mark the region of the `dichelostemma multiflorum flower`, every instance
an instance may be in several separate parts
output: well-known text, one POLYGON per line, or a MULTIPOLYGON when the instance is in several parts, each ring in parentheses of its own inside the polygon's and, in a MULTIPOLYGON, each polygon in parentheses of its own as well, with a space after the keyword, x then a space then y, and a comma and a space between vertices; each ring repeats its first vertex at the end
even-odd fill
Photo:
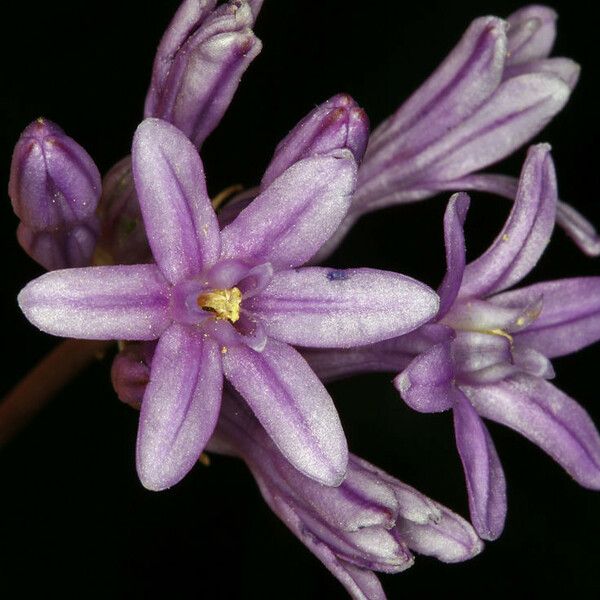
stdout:
POLYGON ((207 193, 201 161, 190 141, 175 127, 158 119, 147 119, 139 126, 132 146, 132 169, 145 227, 156 264, 92 267, 51 272, 30 283, 19 295, 19 304, 29 320, 50 334, 90 339, 158 340, 149 382, 141 408, 137 450, 137 469, 144 486, 157 490, 173 485, 190 470, 210 438, 218 418, 224 375, 241 394, 284 455, 302 472, 325 484, 338 485, 346 473, 347 449, 339 418, 328 392, 292 344, 311 347, 343 347, 371 343, 406 333, 434 317, 438 307, 438 296, 425 285, 403 275, 370 269, 297 268, 311 258, 336 229, 346 213, 356 181, 356 162, 352 152, 342 149, 296 161, 281 174, 221 232, 207 193))

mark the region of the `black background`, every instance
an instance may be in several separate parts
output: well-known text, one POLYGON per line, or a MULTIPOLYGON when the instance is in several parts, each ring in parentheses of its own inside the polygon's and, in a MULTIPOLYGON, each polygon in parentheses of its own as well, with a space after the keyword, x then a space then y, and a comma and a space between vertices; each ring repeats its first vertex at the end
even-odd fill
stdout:
MULTIPOLYGON (((137 414, 119 403, 109 385, 109 356, 76 379, 11 445, 0 451, 0 579, 7 598, 27 597, 33 591, 79 597, 150 598, 344 598, 343 589, 268 510, 242 463, 215 456, 211 467, 198 466, 178 487, 158 494, 145 491, 137 481, 133 462, 137 414)), ((339 91, 349 92, 364 107, 375 125, 391 112, 442 59, 474 17, 483 14, 508 15, 519 3, 422 1, 416 3, 285 0, 267 0, 256 29, 265 49, 249 70, 225 119, 202 149, 211 194, 233 183, 256 184, 278 140, 311 108, 339 91)), ((129 151, 131 135, 141 115, 154 49, 178 1, 34 1, 20 4, 2 17, 2 169, 7 183, 11 149, 21 130, 39 115, 53 119, 90 152, 103 172, 129 151)), ((420 597, 516 593, 536 597, 547 594, 598 595, 599 502, 597 494, 580 488, 537 448, 510 431, 490 425, 509 483, 509 513, 504 535, 471 563, 447 566, 423 557, 405 574, 381 577, 391 599, 415 592, 420 597)), ((331 386, 353 451, 465 515, 466 496, 449 416, 412 414, 397 397, 386 376, 365 376, 331 386)), ((553 144, 561 194, 600 226, 597 93, 600 71, 594 20, 583 9, 586 3, 554 3, 561 16, 555 54, 571 56, 583 66, 581 80, 567 107, 538 139, 553 144)), ((338 266, 367 266, 399 270, 436 286, 443 273, 441 219, 448 194, 427 202, 385 210, 364 218, 330 262, 338 266)), ((1 297, 3 334, 2 393, 6 391, 57 342, 29 325, 16 307, 16 293, 42 270, 20 251, 13 234, 17 224, 7 196, 1 206, 1 248, 5 263, 1 297)), ((600 423, 597 387, 598 348, 555 361, 559 386, 579 400, 600 423)), ((559 230, 529 281, 598 273, 598 261, 583 257, 559 230)), ((506 202, 477 195, 467 222, 469 256, 476 257, 494 237, 510 208, 506 202)), ((518 174, 524 151, 502 164, 503 173, 518 174)))

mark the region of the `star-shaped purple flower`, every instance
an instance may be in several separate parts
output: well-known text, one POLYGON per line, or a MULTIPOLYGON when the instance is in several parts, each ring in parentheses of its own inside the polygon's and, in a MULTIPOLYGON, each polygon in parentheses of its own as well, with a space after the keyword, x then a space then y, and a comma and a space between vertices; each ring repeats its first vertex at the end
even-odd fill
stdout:
POLYGON ((531 148, 522 171, 514 206, 501 233, 483 255, 466 265, 463 225, 470 199, 464 193, 453 195, 444 218, 447 272, 440 288, 440 310, 434 322, 399 338, 360 348, 336 351, 316 350, 304 354, 321 378, 327 381, 361 371, 401 371, 394 382, 403 399, 413 408, 421 412, 453 411, 457 445, 465 471, 472 521, 481 538, 496 539, 503 530, 507 506, 505 477, 494 446, 481 416, 513 428, 547 452, 582 486, 600 490, 600 437, 588 414, 580 405, 547 381, 555 375, 549 359, 574 352, 600 339, 600 277, 575 278, 544 282, 504 292, 525 277, 537 262, 549 241, 556 217, 557 193, 554 169, 547 144, 531 148))
POLYGON ((457 446, 465 472, 472 520, 479 534, 486 539, 498 538, 503 528, 506 511, 506 486, 503 471, 491 438, 481 418, 485 417, 511 427, 541 447, 580 484, 591 489, 600 489, 600 437, 589 416, 581 406, 547 381, 555 375, 549 359, 578 350, 600 339, 600 278, 579 278, 545 282, 502 293, 529 273, 548 244, 556 217, 557 191, 554 170, 548 146, 540 145, 530 150, 521 174, 514 207, 498 237, 484 254, 466 266, 463 226, 469 199, 465 194, 454 195, 449 204, 444 221, 448 269, 440 290, 441 305, 438 317, 440 340, 417 357, 394 381, 404 400, 412 407, 425 413, 453 409, 457 446))
POLYGON ((438 309, 437 295, 425 285, 402 275, 369 269, 332 270, 325 268, 297 268, 311 258, 336 229, 346 213, 356 181, 356 163, 351 151, 337 150, 294 162, 221 232, 207 193, 201 161, 190 141, 172 125, 158 119, 146 119, 136 131, 132 151, 132 170, 148 237, 156 264, 95 267, 50 272, 29 284, 19 295, 19 305, 31 322, 51 334, 89 339, 158 340, 149 381, 142 405, 137 446, 137 469, 143 485, 156 491, 177 483, 195 463, 217 424, 224 375, 244 398, 283 454, 303 473, 325 484, 336 485, 343 479, 347 462, 347 448, 340 421, 330 396, 303 358, 290 344, 314 347, 342 347, 370 343, 406 333, 430 319, 438 309))

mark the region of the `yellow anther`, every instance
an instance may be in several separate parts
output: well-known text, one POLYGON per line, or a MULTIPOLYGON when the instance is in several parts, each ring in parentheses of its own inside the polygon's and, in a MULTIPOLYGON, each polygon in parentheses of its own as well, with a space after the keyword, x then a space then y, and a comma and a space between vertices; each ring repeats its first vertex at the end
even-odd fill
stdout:
POLYGON ((498 329, 495 329, 485 330, 484 333, 488 333, 493 335, 497 335, 503 337, 504 337, 508 340, 511 345, 513 344, 513 337, 505 331, 502 329, 496 328, 498 329))
POLYGON ((230 197, 244 189, 241 184, 235 184, 226 188, 219 193, 213 198, 211 202, 214 209, 216 210, 222 206, 230 197))
POLYGON ((509 241, 509 238, 508 234, 503 234, 502 239, 505 242, 509 241))
POLYGON ((218 289, 198 295, 197 302, 198 306, 204 310, 214 313, 217 319, 229 320, 232 324, 239 320, 242 295, 240 291, 236 286, 230 289, 218 289))

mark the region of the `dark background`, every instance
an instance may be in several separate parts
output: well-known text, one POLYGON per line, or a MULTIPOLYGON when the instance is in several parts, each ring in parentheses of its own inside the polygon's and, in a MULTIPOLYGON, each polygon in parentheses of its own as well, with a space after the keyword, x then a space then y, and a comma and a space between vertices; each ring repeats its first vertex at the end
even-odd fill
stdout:
MULTIPOLYGON (((199 466, 175 489, 157 494, 142 489, 133 466, 137 415, 117 400, 109 385, 109 356, 72 382, 17 440, 0 452, 0 576, 4 598, 28 597, 33 591, 85 598, 344 598, 344 590, 268 510, 244 466, 233 459, 215 457, 210 468, 199 466)), ((520 5, 515 2, 375 2, 267 0, 256 29, 265 49, 249 70, 225 119, 202 149, 211 194, 233 183, 256 184, 277 142, 308 110, 337 92, 347 91, 365 108, 374 125, 383 119, 428 75, 458 39, 472 18, 485 13, 506 16, 520 5)), ((11 149, 23 127, 40 115, 54 120, 90 152, 103 172, 129 151, 131 135, 141 115, 154 49, 178 2, 35 0, 15 6, 2 18, 1 169, 7 183, 11 149)), ((489 425, 509 480, 509 513, 504 535, 471 563, 447 566, 423 557, 405 574, 381 577, 391 599, 416 592, 420 597, 516 593, 539 598, 547 593, 598 596, 599 496, 578 486, 541 451, 509 430, 489 425)), ((410 412, 393 391, 387 376, 364 376, 332 386, 353 451, 465 515, 466 496, 449 415, 422 415, 410 412)), ((553 144, 561 194, 600 226, 598 151, 598 78, 600 74, 595 21, 583 10, 584 2, 554 2, 561 15, 555 54, 571 56, 583 66, 582 78, 569 104, 538 139, 553 144)), ((437 286, 443 272, 441 221, 447 194, 435 200, 382 211, 364 218, 331 261, 338 266, 366 266, 395 269, 437 286)), ((7 196, 1 206, 1 247, 5 262, 2 295, 3 350, 1 392, 5 392, 57 342, 29 325, 16 307, 16 293, 42 270, 20 251, 13 234, 17 224, 7 196)), ((600 400, 597 393, 598 347, 555 361, 558 385, 580 401, 600 423, 600 400)), ((530 281, 598 273, 598 261, 583 257, 559 230, 530 281)), ((503 201, 477 196, 466 225, 470 256, 476 257, 495 236, 510 206, 503 201)), ((502 164, 502 172, 518 174, 524 151, 502 164)))

